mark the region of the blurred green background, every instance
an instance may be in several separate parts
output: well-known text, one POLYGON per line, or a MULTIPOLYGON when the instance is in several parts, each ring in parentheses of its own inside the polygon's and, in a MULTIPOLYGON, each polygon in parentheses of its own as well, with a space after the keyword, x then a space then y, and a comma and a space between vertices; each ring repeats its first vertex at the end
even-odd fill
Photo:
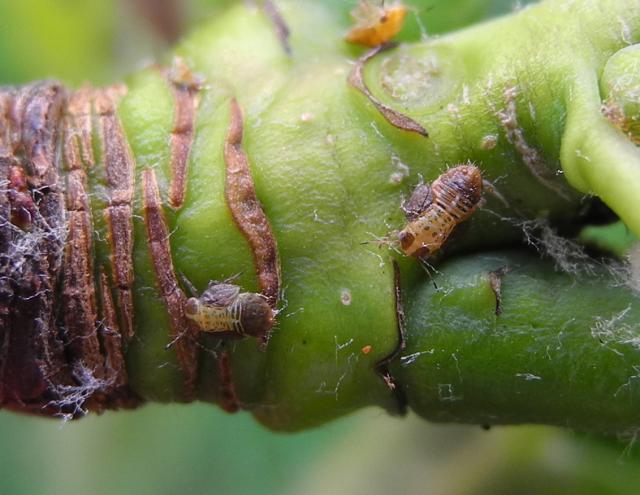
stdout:
MULTIPOLYGON (((640 468, 633 449, 635 437, 608 440, 557 429, 538 427, 496 428, 486 432, 477 427, 432 425, 412 416, 400 421, 377 410, 366 410, 317 430, 293 435, 273 434, 254 422, 248 414, 228 415, 208 405, 172 406, 153 405, 131 412, 109 413, 69 424, 0 412, 0 494, 101 494, 124 493, 149 494, 261 493, 266 494, 330 493, 347 494, 425 493, 434 494, 531 494, 548 493, 613 494, 636 493, 640 484, 640 468)), ((39 78, 56 78, 76 86, 85 81, 102 84, 115 81, 158 57, 181 30, 203 21, 232 0, 119 0, 0 0, 0 84, 15 84, 39 78)), ((517 8, 513 0, 416 0, 401 37, 407 40, 445 32, 517 8)), ((347 28, 353 0, 326 0, 347 28)))

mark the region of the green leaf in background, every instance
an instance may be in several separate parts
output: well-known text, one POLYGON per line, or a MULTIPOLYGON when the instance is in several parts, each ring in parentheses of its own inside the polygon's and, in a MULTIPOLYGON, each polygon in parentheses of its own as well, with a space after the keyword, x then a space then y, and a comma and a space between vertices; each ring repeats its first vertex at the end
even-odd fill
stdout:
POLYGON ((21 0, 0 2, 0 83, 9 84, 26 82, 34 78, 57 78, 73 84, 81 83, 85 80, 102 81, 109 79, 111 75, 114 43, 116 35, 116 17, 112 2, 107 0, 21 0))

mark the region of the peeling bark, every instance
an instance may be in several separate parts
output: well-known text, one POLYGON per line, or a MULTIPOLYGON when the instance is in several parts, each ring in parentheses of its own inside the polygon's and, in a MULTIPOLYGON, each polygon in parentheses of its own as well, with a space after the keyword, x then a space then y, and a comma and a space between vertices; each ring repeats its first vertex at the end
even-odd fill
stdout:
POLYGON ((93 276, 92 219, 88 201, 86 168, 95 162, 91 146, 91 90, 87 87, 71 95, 56 82, 41 82, 19 88, 0 90, 0 173, 4 187, 0 192, 0 247, 3 253, 0 262, 0 406, 27 413, 72 418, 81 416, 90 410, 101 411, 107 408, 132 407, 141 401, 127 388, 122 348, 116 343, 106 344, 104 353, 98 335, 98 310, 93 276), (63 159, 66 165, 66 179, 61 173, 63 159), (119 368, 118 377, 113 377, 112 368, 119 368))
POLYGON ((82 138, 82 129, 76 128, 76 123, 81 123, 84 116, 75 112, 88 112, 87 104, 91 102, 82 94, 77 94, 70 97, 69 113, 65 119, 64 154, 68 170, 66 191, 68 215, 68 229, 64 268, 62 311, 70 350, 74 361, 85 369, 91 370, 96 378, 104 378, 103 362, 97 332, 97 313, 95 288, 93 278, 92 221, 87 195, 87 177, 84 168, 81 146, 82 138))
POLYGON ((222 350, 219 354, 217 362, 218 366, 218 374, 220 381, 220 395, 219 404, 222 409, 230 413, 235 413, 240 409, 239 400, 235 389, 229 353, 227 350, 222 350))
MULTIPOLYGON (((241 109, 234 98, 231 103, 231 120, 227 137, 224 148, 224 155, 226 167, 225 197, 235 223, 247 240, 253 253, 260 288, 262 293, 267 299, 272 308, 276 308, 278 301, 281 281, 280 276, 280 269, 276 241, 265 213, 256 195, 255 189, 248 160, 246 155, 242 148, 243 128, 243 121, 241 109)), ((265 340, 269 339, 267 334, 265 340)))
POLYGON ((112 400, 125 401, 129 403, 137 402, 127 389, 128 378, 123 350, 123 340, 118 323, 110 286, 107 275, 101 271, 100 276, 101 320, 98 328, 104 355, 104 366, 105 380, 109 383, 108 394, 112 400))
POLYGON ((364 67, 367 62, 381 52, 396 46, 393 42, 375 47, 358 59, 356 63, 348 77, 349 84, 365 95, 374 106, 392 126, 409 132, 413 132, 428 138, 428 132, 424 127, 412 118, 397 111, 383 103, 375 97, 368 87, 364 79, 364 67))
POLYGON ((169 203, 172 208, 177 209, 181 208, 184 202, 187 188, 188 168, 188 163, 194 137, 196 112, 199 101, 199 92, 201 88, 201 82, 193 74, 182 59, 177 58, 172 69, 167 76, 173 92, 175 107, 174 126, 171 136, 171 169, 172 173, 169 194, 169 203))
POLYGON ((29 210, 29 222, 25 224, 20 216, 15 217, 21 225, 11 223, 12 218, 3 218, 3 224, 9 227, 8 251, 9 261, 3 269, 11 287, 9 300, 3 301, 4 309, 8 308, 1 365, 3 390, 2 397, 6 407, 36 412, 60 397, 60 388, 74 383, 66 360, 62 338, 56 330, 54 298, 61 271, 65 238, 64 204, 58 181, 58 165, 56 152, 65 94, 57 83, 41 82, 21 88, 6 107, 8 111, 5 127, 9 128, 9 141, 4 147, 11 154, 4 159, 4 173, 9 160, 8 200, 12 211, 29 210))
POLYGON ((142 174, 143 188, 143 200, 148 244, 160 294, 170 320, 171 336, 175 342, 177 357, 185 378, 184 393, 186 400, 192 400, 195 395, 197 382, 198 360, 198 349, 196 343, 198 332, 197 326, 185 316, 184 311, 187 298, 178 283, 173 264, 169 239, 169 232, 163 212, 162 205, 154 171, 147 168, 142 174))
POLYGON ((115 99, 121 91, 117 88, 98 93, 95 102, 98 115, 104 164, 110 189, 109 205, 104 213, 108 228, 109 243, 111 247, 111 263, 118 294, 118 303, 122 333, 126 343, 134 337, 132 284, 134 280, 132 253, 133 249, 133 219, 132 203, 134 191, 134 175, 135 167, 133 157, 123 129, 116 112, 115 99))

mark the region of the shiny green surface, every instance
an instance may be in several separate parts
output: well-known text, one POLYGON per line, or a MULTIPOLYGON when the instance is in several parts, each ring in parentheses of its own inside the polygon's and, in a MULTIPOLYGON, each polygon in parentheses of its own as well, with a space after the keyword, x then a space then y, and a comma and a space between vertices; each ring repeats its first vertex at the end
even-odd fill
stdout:
MULTIPOLYGON (((348 420, 331 423, 318 430, 289 437, 268 432, 244 415, 228 416, 208 405, 184 406, 149 406, 134 412, 111 413, 62 426, 59 422, 0 413, 0 492, 13 494, 126 493, 172 494, 187 491, 191 493, 366 493, 370 494, 395 492, 444 494, 547 493, 624 494, 637 492, 639 469, 627 449, 633 442, 633 435, 610 447, 570 433, 546 428, 494 428, 488 433, 467 427, 429 427, 424 421, 391 419, 385 414, 365 411, 348 420)), ((60 2, 27 2, 42 8, 19 16, 14 11, 26 2, 0 2, 0 36, 14 33, 0 42, 0 72, 3 81, 11 83, 52 76, 72 81, 116 79, 110 67, 107 76, 100 75, 106 62, 96 55, 100 49, 82 36, 73 17, 66 18, 76 26, 64 32, 73 38, 73 46, 67 45, 58 58, 45 58, 45 49, 54 46, 64 25, 46 13, 53 8, 62 13, 60 2), (37 39, 29 35, 29 27, 37 25, 42 36, 37 39), (75 48, 91 54, 92 62, 75 55, 75 48), (11 66, 20 66, 19 76, 11 66), (34 15, 40 21, 29 24, 34 15)), ((421 2, 420 15, 428 29, 460 27, 487 14, 511 10, 512 0, 470 1, 437 0, 421 2)), ((217 277, 232 274, 242 262, 246 266, 243 284, 252 285, 251 264, 243 260, 215 259, 217 277)), ((85 4, 97 12, 85 28, 96 33, 101 22, 116 22, 94 1, 85 4)), ((334 31, 346 30, 349 21, 347 13, 354 3, 339 0, 340 28, 334 31)), ((226 108, 221 108, 215 125, 220 137, 224 131, 226 108)), ((194 269, 189 274, 203 287, 209 272, 199 276, 194 269)), ((118 19, 125 17, 140 31, 144 31, 141 21, 119 13, 118 19)), ((211 151, 214 140, 204 140, 200 149, 205 156, 211 151)), ((257 371, 247 374, 245 389, 258 378, 257 371)), ((211 240, 214 234, 208 227, 202 235, 211 240)), ((207 113, 218 107, 214 97, 207 113)), ((127 41, 124 49, 141 48, 127 41)), ((489 295, 484 292, 482 298, 485 310, 489 295)), ((78 12, 76 2, 65 2, 78 12)), ((202 128, 211 129, 202 117, 202 128)), ((191 262, 183 262, 183 269, 188 270, 191 262)), ((421 273, 408 278, 424 279, 421 273)), ((243 249, 238 240, 233 247, 243 249)), ((176 230, 171 239, 182 235, 176 230)), ((251 368, 253 361, 241 365, 251 368)))
POLYGON ((393 370, 403 386, 413 410, 431 420, 465 422, 480 424, 545 423, 606 432, 632 431, 640 421, 638 363, 640 352, 638 344, 640 307, 637 296, 624 285, 626 274, 614 279, 604 266, 589 266, 599 277, 583 273, 572 276, 555 272, 547 265, 520 254, 506 253, 489 253, 473 259, 469 258, 444 263, 432 282, 407 291, 407 348, 393 370), (496 315, 496 299, 489 280, 489 273, 505 267, 510 271, 501 280, 501 315, 496 315))
MULTIPOLYGON (((227 130, 229 99, 236 95, 244 111, 244 141, 258 196, 271 223, 278 244, 283 274, 283 307, 266 354, 250 341, 232 344, 232 366, 241 403, 250 407, 261 421, 275 429, 295 430, 315 425, 367 405, 378 405, 392 412, 398 408, 393 396, 374 371, 375 364, 398 345, 391 264, 394 252, 376 243, 404 225, 400 204, 422 177, 430 181, 452 164, 473 160, 507 201, 508 207, 491 195, 455 239, 448 253, 510 244, 520 239, 524 220, 548 218, 557 224, 576 222, 584 199, 565 182, 559 170, 562 165, 571 183, 583 189, 582 176, 604 174, 604 153, 594 170, 584 168, 579 160, 589 162, 574 140, 583 138, 574 125, 576 99, 566 98, 585 80, 567 77, 576 67, 598 73, 611 55, 640 33, 637 21, 640 11, 617 0, 578 2, 554 0, 505 18, 439 38, 381 53, 365 70, 365 79, 376 96, 395 109, 410 114, 430 131, 429 139, 392 127, 346 80, 359 49, 345 44, 339 35, 340 11, 320 3, 280 2, 281 13, 291 29, 291 58, 285 54, 264 12, 238 4, 185 38, 174 51, 205 81, 189 172, 189 192, 184 207, 170 218, 176 268, 202 290, 210 280, 221 280, 241 272, 239 283, 246 290, 255 290, 253 262, 248 246, 232 222, 224 198, 224 161, 222 153, 227 130), (629 29, 623 34, 612 28, 622 15, 629 29), (393 182, 400 162, 407 176, 393 182), (372 352, 366 355, 360 350, 370 344, 372 352), (349 305, 342 301, 343 294, 350 295, 349 305), (577 53, 578 44, 591 47, 577 53)), ((167 365, 154 377, 143 377, 145 370, 158 369, 165 360, 166 333, 157 317, 161 308, 151 295, 154 284, 142 242, 136 243, 139 304, 139 345, 134 345, 127 358, 141 378, 133 378, 137 391, 147 398, 166 400, 180 396, 180 371, 167 365)), ((162 185, 166 179, 166 143, 161 136, 170 124, 168 113, 158 113, 169 95, 161 91, 157 75, 133 79, 120 113, 138 158, 138 168, 160 165, 162 185)), ((216 378, 202 375, 201 397, 215 398, 216 378)), ((424 275, 420 263, 404 260, 407 275, 412 281, 424 275)), ((628 200, 632 185, 623 184, 624 194, 615 195, 616 205, 628 200)), ((598 181, 603 194, 610 198, 612 185, 598 181)), ((211 375, 214 365, 209 362, 202 371, 211 375)))

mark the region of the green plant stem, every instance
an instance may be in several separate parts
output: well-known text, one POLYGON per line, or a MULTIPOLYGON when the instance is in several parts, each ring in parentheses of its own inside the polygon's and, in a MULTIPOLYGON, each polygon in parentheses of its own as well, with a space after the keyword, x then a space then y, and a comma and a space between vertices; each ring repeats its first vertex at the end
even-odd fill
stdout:
MULTIPOLYGON (((507 17, 438 38, 382 52, 364 66, 364 83, 383 104, 414 119, 428 131, 429 138, 391 125, 362 92, 346 82, 361 49, 346 45, 338 14, 320 2, 291 0, 277 3, 291 31, 291 56, 286 53, 269 18, 260 10, 238 4, 186 38, 167 58, 168 66, 177 55, 201 80, 184 206, 175 210, 166 206, 173 167, 170 136, 174 127, 175 100, 166 72, 153 66, 132 76, 117 112, 135 159, 133 286, 136 335, 125 350, 130 387, 144 400, 164 402, 191 400, 184 389, 186 371, 170 347, 170 319, 165 303, 175 293, 159 288, 141 194, 143 172, 152 168, 160 186, 175 271, 202 292, 210 281, 231 278, 245 291, 258 291, 252 251, 231 217, 225 194, 225 144, 230 126, 230 101, 236 97, 244 113, 243 149, 248 158, 255 188, 278 245, 283 284, 277 323, 265 353, 254 339, 226 342, 202 335, 196 398, 214 403, 224 400, 218 356, 227 350, 239 404, 272 429, 295 430, 311 427, 369 405, 396 412, 402 404, 377 372, 399 347, 394 261, 400 263, 408 326, 407 349, 391 363, 391 374, 413 409, 429 418, 495 424, 534 421, 616 432, 636 427, 636 293, 602 269, 578 278, 557 273, 530 254, 469 255, 469 253, 515 245, 532 227, 574 230, 587 222, 583 210, 596 192, 638 234, 640 230, 638 183, 634 168, 640 156, 634 145, 599 113, 598 79, 611 56, 640 38, 640 3, 623 0, 550 0, 507 17), (432 181, 451 165, 473 161, 504 199, 492 195, 444 248, 441 257, 467 254, 469 258, 436 267, 441 274, 430 280, 424 265, 389 248, 406 221, 400 206, 422 179, 432 181), (487 273, 505 266, 511 269, 503 280, 503 314, 496 317, 496 298, 487 273)), ((96 268, 109 272, 112 249, 102 212, 114 191, 104 167, 104 150, 96 143, 97 164, 89 170, 96 268)))
POLYGON ((484 424, 545 423, 610 433, 635 430, 640 424, 640 340, 638 336, 639 307, 636 295, 601 267, 592 275, 571 276, 555 272, 549 264, 522 253, 496 252, 451 261, 442 265, 432 283, 420 284, 407 292, 407 347, 392 369, 402 386, 412 409, 430 420, 484 424), (490 283, 490 272, 507 267, 507 272, 502 276, 500 314, 496 315, 496 299, 490 283))

